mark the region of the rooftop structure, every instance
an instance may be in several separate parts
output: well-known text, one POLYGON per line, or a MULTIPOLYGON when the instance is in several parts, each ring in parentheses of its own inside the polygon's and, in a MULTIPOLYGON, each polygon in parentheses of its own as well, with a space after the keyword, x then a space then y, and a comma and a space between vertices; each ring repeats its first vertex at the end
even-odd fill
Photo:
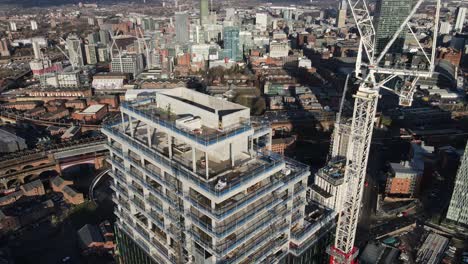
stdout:
POLYGON ((426 239, 424 243, 419 250, 417 254, 416 263, 435 264, 440 263, 442 259, 444 251, 445 251, 449 243, 449 239, 435 233, 430 233, 426 239))
POLYGON ((345 160, 338 160, 330 162, 324 167, 320 169, 315 175, 314 183, 309 188, 309 199, 317 202, 321 204, 338 212, 341 210, 341 200, 344 193, 344 183, 345 160))
POLYGON ((24 139, 13 134, 5 130, 1 129, 0 130, 0 153, 16 152, 27 148, 26 143, 24 139))

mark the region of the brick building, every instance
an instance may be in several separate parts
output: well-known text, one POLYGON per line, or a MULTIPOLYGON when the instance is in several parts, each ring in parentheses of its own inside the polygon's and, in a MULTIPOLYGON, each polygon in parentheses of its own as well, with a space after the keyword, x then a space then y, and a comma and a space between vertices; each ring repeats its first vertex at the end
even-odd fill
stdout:
POLYGON ((101 104, 95 104, 97 105, 92 105, 88 107, 82 111, 78 111, 73 113, 72 116, 73 119, 79 120, 87 122, 96 122, 102 120, 108 112, 108 108, 107 105, 101 104))

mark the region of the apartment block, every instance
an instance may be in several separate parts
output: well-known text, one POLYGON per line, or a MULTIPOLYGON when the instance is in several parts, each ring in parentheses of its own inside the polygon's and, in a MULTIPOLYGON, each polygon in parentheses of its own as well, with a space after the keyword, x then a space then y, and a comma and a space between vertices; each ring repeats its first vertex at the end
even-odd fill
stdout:
POLYGON ((271 152, 271 129, 268 124, 251 122, 249 108, 184 88, 175 88, 168 90, 158 90, 153 97, 123 102, 121 106, 121 119, 105 125, 102 130, 107 137, 112 169, 116 222, 116 236, 122 260, 126 263, 282 263, 290 261, 297 263, 312 263, 305 259, 315 259, 314 252, 326 252, 317 250, 311 253, 307 250, 323 240, 334 226, 333 213, 325 209, 318 215, 317 208, 306 206, 306 195, 307 179, 310 173, 308 166, 271 152), (266 148, 256 148, 257 144, 266 145, 266 148))

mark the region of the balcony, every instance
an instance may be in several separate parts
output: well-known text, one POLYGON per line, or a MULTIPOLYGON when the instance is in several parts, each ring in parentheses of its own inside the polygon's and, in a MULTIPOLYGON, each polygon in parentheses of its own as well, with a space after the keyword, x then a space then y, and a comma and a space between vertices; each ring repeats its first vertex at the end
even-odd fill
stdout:
POLYGON ((253 253, 276 240, 282 241, 282 238, 278 239, 282 233, 286 232, 289 226, 285 223, 277 226, 273 226, 271 229, 261 233, 256 238, 249 241, 237 249, 236 251, 224 256, 219 263, 226 264, 231 263, 235 263, 247 257, 253 253), (271 238, 275 238, 272 240, 271 238))
MULTIPOLYGON (((222 189, 216 188, 217 182, 207 182, 183 166, 167 158, 156 151, 120 132, 118 128, 115 128, 110 125, 105 125, 103 129, 104 133, 110 134, 119 139, 126 142, 132 148, 138 151, 140 151, 151 160, 155 161, 164 166, 170 171, 172 175, 177 175, 189 181, 206 192, 217 197, 225 197, 249 183, 253 182, 256 178, 280 169, 285 163, 285 159, 282 157, 273 153, 267 152, 258 152, 256 159, 262 162, 262 166, 256 166, 247 170, 230 175, 223 175, 227 180, 226 187, 222 189)), ((303 175, 308 172, 308 167, 292 160, 286 160, 288 170, 292 172, 289 177, 305 176, 303 175)))
POLYGON ((175 120, 177 119, 175 115, 168 114, 166 110, 155 107, 155 103, 150 99, 145 101, 141 101, 136 103, 128 102, 122 102, 121 105, 122 111, 128 111, 151 121, 151 122, 169 130, 178 135, 204 146, 209 146, 230 138, 253 130, 250 122, 240 123, 236 126, 222 130, 222 131, 206 127, 204 127, 198 131, 190 131, 176 126, 175 120))
POLYGON ((140 237, 136 237, 132 234, 137 233, 141 235, 134 226, 128 223, 117 223, 118 227, 122 230, 138 244, 140 248, 144 250, 148 255, 153 257, 157 263, 172 263, 177 264, 175 257, 167 253, 167 249, 165 250, 153 245, 150 240, 142 236, 140 237), (157 253, 152 251, 155 250, 160 254, 154 254, 157 253))
POLYGON ((283 220, 288 213, 287 209, 283 209, 277 212, 270 212, 266 214, 263 218, 259 219, 255 223, 244 230, 240 233, 236 235, 232 234, 230 238, 226 238, 224 242, 217 243, 215 246, 210 241, 206 241, 205 239, 201 237, 199 233, 194 230, 191 230, 191 234, 195 239, 194 241, 210 249, 210 251, 219 257, 222 257, 227 255, 234 250, 244 243, 250 243, 251 239, 257 235, 266 233, 270 234, 271 229, 276 226, 278 226, 278 221, 282 221, 289 226, 288 221, 283 220))
POLYGON ((223 239, 224 238, 241 227, 245 225, 250 221, 256 217, 273 208, 281 204, 286 204, 291 198, 284 197, 279 199, 271 197, 259 206, 252 208, 248 211, 244 213, 239 217, 235 219, 231 219, 229 223, 227 223, 220 225, 216 225, 215 229, 212 228, 212 225, 207 223, 200 220, 200 216, 198 216, 192 212, 190 212, 189 216, 194 224, 199 228, 205 232, 219 239, 223 239))
MULTIPOLYGON (((279 172, 271 176, 270 182, 233 203, 228 204, 225 207, 212 209, 211 206, 204 203, 192 196, 187 196, 185 197, 192 205, 203 213, 218 221, 220 221, 225 219, 234 213, 244 208, 253 202, 261 198, 274 191, 282 191, 283 187, 287 187, 289 182, 294 180, 304 175, 304 171, 299 171, 287 176, 283 172, 279 172)), ((295 195, 300 195, 305 189, 299 191, 295 195)))

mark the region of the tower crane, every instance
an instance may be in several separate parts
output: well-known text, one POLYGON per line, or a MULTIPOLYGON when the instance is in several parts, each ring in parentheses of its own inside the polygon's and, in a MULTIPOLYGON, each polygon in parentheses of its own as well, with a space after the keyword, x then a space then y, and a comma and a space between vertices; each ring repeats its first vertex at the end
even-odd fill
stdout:
POLYGON ((421 78, 429 78, 433 74, 441 1, 420 0, 412 1, 414 3, 409 14, 390 39, 383 50, 379 52, 376 47, 376 31, 369 7, 368 0, 347 0, 360 37, 358 55, 356 63, 355 77, 359 82, 359 87, 354 97, 354 108, 346 156, 346 164, 344 176, 344 181, 346 193, 342 203, 341 212, 339 212, 334 244, 326 250, 330 255, 330 264, 354 264, 359 251, 354 245, 359 214, 373 129, 380 89, 390 90, 399 96, 399 102, 401 106, 410 106, 417 82, 421 78), (403 32, 416 39, 418 52, 428 67, 416 67, 406 68, 391 64, 384 65, 383 60, 395 41, 403 32), (412 28, 411 21, 424 2, 429 3, 435 7, 434 22, 430 27, 433 31, 432 40, 432 45, 423 47, 412 28), (388 88, 388 83, 397 78, 403 78, 406 82, 401 88, 397 89, 388 88))

